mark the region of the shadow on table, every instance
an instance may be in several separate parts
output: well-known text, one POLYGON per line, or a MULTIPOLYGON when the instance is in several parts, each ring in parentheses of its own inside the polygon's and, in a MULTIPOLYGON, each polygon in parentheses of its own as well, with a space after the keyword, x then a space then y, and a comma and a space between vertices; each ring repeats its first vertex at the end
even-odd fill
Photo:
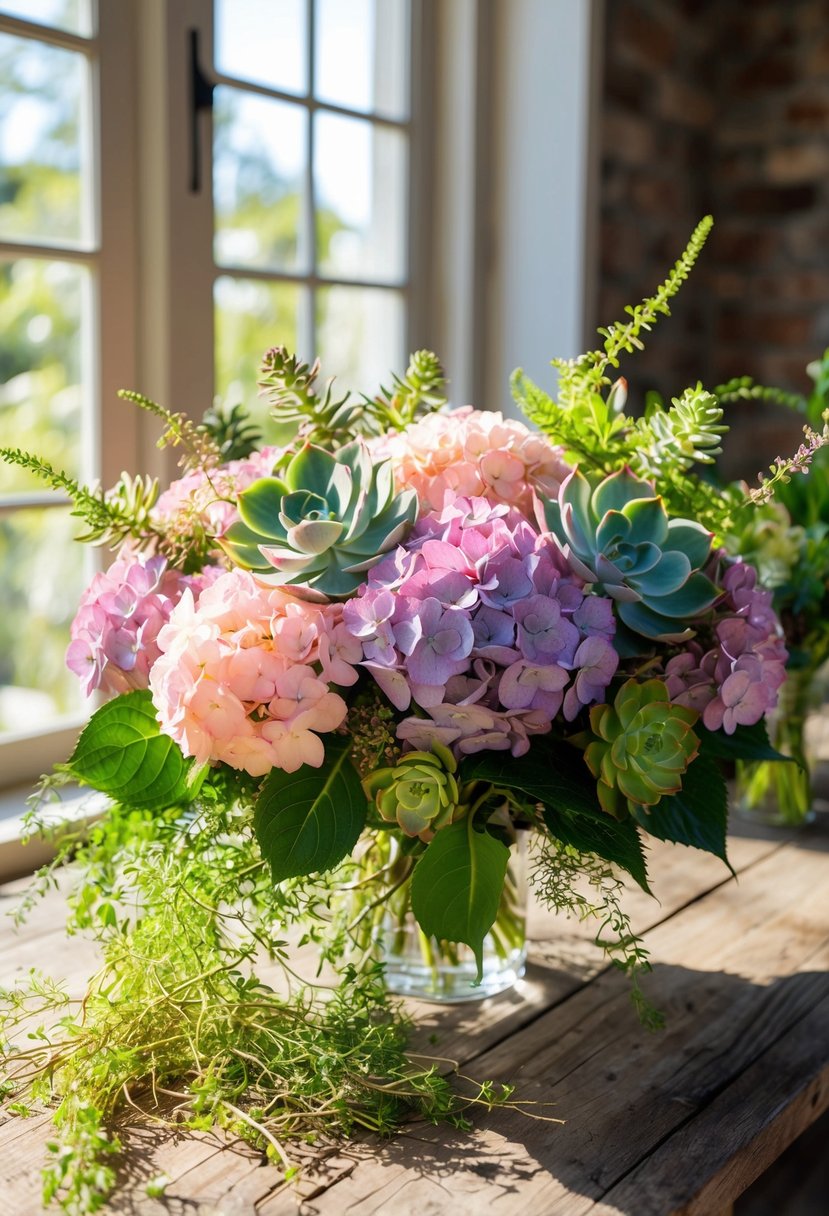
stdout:
MULTIPOLYGON (((515 1195, 525 1212, 571 1211, 566 1195, 584 1196, 571 1210, 582 1212, 613 1190, 608 1210, 631 1216, 662 1216, 670 1189, 694 1187, 694 1155, 702 1178, 712 1152, 735 1152, 735 1122, 749 1143, 765 1117, 774 1118, 785 1105, 786 1085, 797 1085, 798 1060, 786 1058, 787 1036, 812 1017, 825 1027, 826 1007, 816 1016, 815 1007, 829 1000, 829 974, 812 970, 758 985, 733 974, 699 972, 678 966, 656 965, 648 993, 666 1013, 667 1027, 657 1034, 641 1029, 630 1009, 624 978, 612 972, 465 1067, 474 1078, 510 1081, 525 1111, 502 1109, 476 1116, 471 1133, 417 1123, 386 1144, 372 1147, 369 1162, 350 1179, 302 1207, 303 1216, 337 1213, 371 1194, 367 1212, 476 1214, 515 1195), (662 1170, 660 1202, 650 1207, 640 1187, 623 1182, 654 1152, 653 1166, 662 1170), (684 1153, 657 1152, 660 1145, 689 1126, 684 1153), (741 1105, 729 1104, 729 1087, 737 1093, 745 1075, 752 1085, 741 1105), (703 1143, 689 1124, 702 1117, 706 1120, 703 1143), (792 1073, 785 1078, 778 1069, 780 1056, 792 1073), (545 1115, 564 1120, 563 1124, 542 1121, 545 1115)), ((825 1048, 825 1036, 816 1031, 807 1048, 817 1059, 825 1048)), ((519 1212, 519 1204, 506 1202, 503 1211, 519 1212)))

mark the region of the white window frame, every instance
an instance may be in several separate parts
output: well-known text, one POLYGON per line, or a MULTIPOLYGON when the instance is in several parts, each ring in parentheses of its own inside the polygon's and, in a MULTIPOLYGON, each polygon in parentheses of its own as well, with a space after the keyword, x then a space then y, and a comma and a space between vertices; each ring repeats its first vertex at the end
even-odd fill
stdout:
MULTIPOLYGON (((95 172, 92 237, 90 249, 68 253, 34 242, 3 241, 4 254, 72 261, 89 267, 93 279, 91 325, 94 350, 87 362, 90 370, 91 426, 85 434, 84 475, 114 483, 122 469, 133 468, 138 455, 140 424, 116 397, 117 388, 130 382, 136 371, 134 296, 135 256, 134 150, 130 103, 133 82, 131 78, 132 2, 117 5, 105 0, 100 4, 95 36, 88 38, 4 15, 0 20, 1 30, 86 54, 91 64, 91 106, 95 172), (105 162, 108 171, 99 172, 105 162)), ((31 781, 69 754, 85 718, 63 718, 53 727, 40 731, 4 735, 0 744, 0 788, 31 781)))
MULTIPOLYGON (((577 354, 584 344, 595 250, 597 141, 593 138, 604 0, 413 0, 416 74, 412 86, 410 181, 426 183, 417 205, 410 207, 410 253, 412 270, 407 333, 409 350, 425 346, 438 351, 449 373, 451 402, 510 412, 507 375, 518 362, 541 384, 551 384, 550 357, 577 354)), ((101 342, 99 377, 100 467, 105 485, 114 482, 121 470, 148 472, 166 481, 175 476, 175 455, 154 448, 155 429, 144 415, 115 398, 118 387, 135 387, 171 408, 199 416, 213 399, 213 216, 210 192, 190 193, 188 31, 199 29, 203 64, 212 63, 212 0, 101 0, 96 48, 99 106, 101 248, 96 254, 101 342)), ((70 753, 78 724, 0 744, 0 787, 31 780, 70 753)), ((199 115, 203 179, 212 179, 210 114, 199 115)))

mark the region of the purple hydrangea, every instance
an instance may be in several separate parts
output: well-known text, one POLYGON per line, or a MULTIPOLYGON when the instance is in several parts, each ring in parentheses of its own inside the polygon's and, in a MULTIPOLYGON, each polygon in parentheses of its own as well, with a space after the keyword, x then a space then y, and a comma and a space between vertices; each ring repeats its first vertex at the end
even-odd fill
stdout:
POLYGON ((738 725, 753 725, 776 705, 779 690, 785 679, 785 666, 788 656, 779 621, 772 606, 772 593, 757 586, 757 573, 753 566, 738 560, 727 565, 720 580, 725 593, 714 628, 714 645, 707 650, 697 641, 690 643, 682 653, 670 659, 665 668, 666 685, 673 701, 699 711, 705 728, 733 734, 738 725))
POLYGON ((530 735, 547 731, 559 712, 572 721, 583 707, 601 699, 619 663, 612 641, 616 624, 610 600, 588 593, 556 549, 518 510, 480 498, 458 498, 420 520, 408 541, 371 570, 365 588, 342 608, 345 626, 362 645, 363 663, 396 709, 406 711, 414 704, 430 716, 409 716, 399 725, 398 736, 415 748, 428 748, 431 741, 441 741, 460 755, 483 749, 527 751, 530 735))

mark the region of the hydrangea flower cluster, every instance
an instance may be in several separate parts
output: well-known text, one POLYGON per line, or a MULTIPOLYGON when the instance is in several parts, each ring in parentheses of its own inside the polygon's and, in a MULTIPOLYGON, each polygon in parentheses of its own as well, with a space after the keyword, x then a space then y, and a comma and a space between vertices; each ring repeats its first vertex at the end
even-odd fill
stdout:
POLYGON ((444 508, 421 519, 407 543, 371 570, 365 588, 343 607, 343 623, 362 647, 362 663, 397 710, 406 711, 414 701, 430 717, 410 716, 398 726, 398 737, 417 749, 427 750, 434 741, 452 747, 457 754, 509 748, 516 757, 529 749, 528 735, 546 732, 560 709, 568 722, 585 706, 601 698, 619 663, 612 641, 615 620, 610 599, 586 593, 549 539, 539 534, 517 509, 479 497, 448 498, 444 508))
POLYGON ((324 745, 317 732, 334 731, 347 716, 345 700, 329 690, 329 680, 345 686, 358 679, 351 662, 360 658, 360 647, 342 626, 339 606, 306 603, 258 582, 247 572, 238 569, 222 574, 196 601, 187 590, 157 638, 162 653, 150 672, 150 686, 162 729, 178 743, 183 753, 201 762, 220 761, 257 777, 275 767, 292 773, 305 763, 319 768, 324 758, 324 745))
POLYGON ((66 654, 67 666, 79 677, 85 696, 99 689, 110 696, 147 687, 150 669, 160 654, 157 636, 186 590, 194 600, 220 572, 218 568, 208 567, 198 576, 187 576, 169 567, 165 557, 133 553, 126 545, 108 569, 95 575, 83 595, 70 631, 71 641, 66 654))
POLYGON ((423 511, 441 511, 447 490, 466 497, 483 496, 494 502, 506 502, 529 514, 532 509, 532 493, 534 488, 549 496, 556 496, 562 482, 571 471, 560 450, 519 421, 504 418, 500 412, 483 412, 466 406, 449 414, 431 413, 401 433, 384 436, 375 455, 391 459, 398 489, 415 489, 423 511))
POLYGON ((159 496, 153 511, 153 520, 168 531, 180 528, 191 529, 196 519, 208 534, 217 538, 223 536, 231 525, 239 519, 235 504, 238 494, 260 478, 269 475, 285 450, 281 447, 267 446, 243 459, 236 460, 209 471, 198 469, 176 480, 159 496))
POLYGON ((733 734, 738 725, 753 725, 776 705, 779 690, 786 678, 785 666, 788 656, 778 618, 772 606, 772 593, 757 585, 757 572, 753 566, 738 560, 726 566, 720 580, 726 596, 719 610, 721 614, 714 627, 716 645, 706 651, 697 641, 689 643, 683 653, 669 660, 665 669, 666 684, 672 701, 700 711, 705 728, 733 734))

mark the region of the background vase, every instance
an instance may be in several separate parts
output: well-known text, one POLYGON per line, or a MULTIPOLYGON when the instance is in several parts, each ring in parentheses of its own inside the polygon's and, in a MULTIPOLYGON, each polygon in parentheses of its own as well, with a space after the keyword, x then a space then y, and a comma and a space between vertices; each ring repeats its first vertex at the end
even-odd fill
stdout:
POLYGON ((736 811, 741 818, 769 826, 792 827, 801 826, 815 820, 815 808, 825 797, 829 767, 829 668, 824 664, 820 668, 806 667, 791 670, 781 692, 777 708, 767 719, 770 743, 782 754, 792 758, 792 762, 772 761, 738 761, 736 768, 736 811))
POLYGON ((386 987, 393 993, 429 1001, 451 1003, 472 1001, 495 995, 512 987, 524 973, 526 957, 527 855, 526 832, 519 832, 512 847, 499 909, 495 922, 484 940, 482 979, 477 983, 477 965, 473 951, 466 945, 426 937, 411 913, 410 878, 390 896, 381 927, 381 953, 384 965, 386 987))

